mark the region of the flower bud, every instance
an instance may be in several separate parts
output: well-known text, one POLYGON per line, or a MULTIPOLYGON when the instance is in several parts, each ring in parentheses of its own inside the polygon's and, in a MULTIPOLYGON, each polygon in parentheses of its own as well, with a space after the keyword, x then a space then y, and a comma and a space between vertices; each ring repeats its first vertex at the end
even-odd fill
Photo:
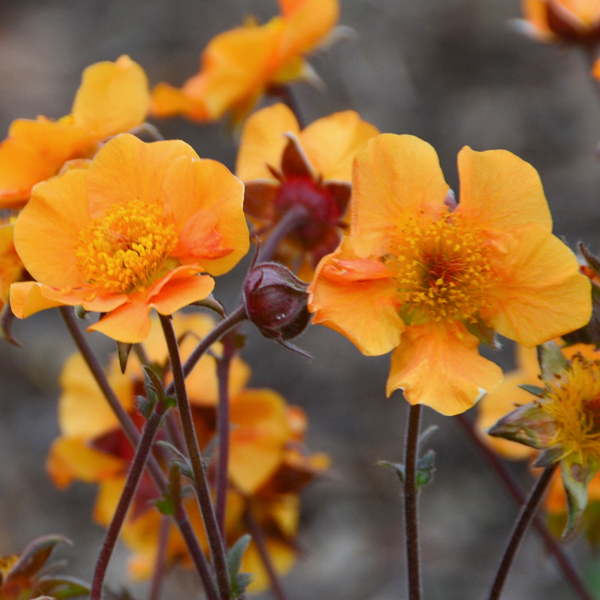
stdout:
POLYGON ((307 308, 307 284, 299 279, 288 269, 279 263, 265 262, 254 265, 250 270, 244 284, 244 299, 247 313, 249 318, 258 328, 265 337, 282 341, 290 339, 300 334, 306 327, 309 321, 310 315, 307 308))

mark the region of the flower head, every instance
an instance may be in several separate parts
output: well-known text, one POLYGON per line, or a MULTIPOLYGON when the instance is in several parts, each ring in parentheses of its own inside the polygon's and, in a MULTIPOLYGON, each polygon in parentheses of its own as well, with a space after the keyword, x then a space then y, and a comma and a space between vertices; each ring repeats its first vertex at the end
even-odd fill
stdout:
POLYGON ((432 146, 414 137, 386 134, 374 137, 354 161, 351 230, 334 253, 322 259, 309 290, 309 309, 315 313, 314 322, 332 327, 353 341, 365 355, 378 355, 394 350, 387 386, 388 394, 401 387, 410 404, 423 403, 447 415, 461 413, 474 404, 483 391, 495 391, 501 380, 501 369, 477 353, 480 340, 492 343, 494 331, 530 347, 581 326, 591 317, 590 281, 579 273, 576 257, 551 231, 551 220, 539 177, 531 166, 507 151, 475 152, 465 146, 458 156, 462 198, 456 209, 432 146))
POLYGON ((214 121, 230 111, 234 122, 241 122, 265 92, 272 88, 297 80, 310 80, 316 77, 304 57, 325 40, 336 24, 339 12, 338 0, 279 0, 281 15, 272 19, 264 25, 259 25, 250 19, 244 26, 222 33, 211 40, 202 55, 200 72, 188 80, 180 90, 166 84, 159 84, 152 93, 152 110, 155 116, 164 117, 182 114, 195 121, 214 121))
POLYGON ((600 469, 600 361, 597 356, 590 358, 578 351, 569 361, 553 341, 541 346, 541 366, 543 387, 532 391, 536 397, 532 402, 519 407, 498 421, 489 431, 490 435, 502 437, 542 451, 536 462, 536 466, 547 466, 560 462, 563 482, 567 496, 568 510, 568 521, 564 536, 572 532, 587 504, 587 487, 594 476, 600 469))
POLYGON ((340 241, 349 201, 352 162, 356 154, 365 148, 367 141, 379 133, 376 128, 363 120, 353 111, 340 112, 318 120, 301 131, 291 110, 281 103, 254 113, 244 125, 235 172, 245 184, 244 211, 263 233, 269 233, 291 210, 300 213, 296 218, 297 222, 278 247, 276 258, 289 266, 300 265, 300 274, 306 279, 311 279, 316 266, 321 258, 335 249, 340 241))
POLYGON ((180 141, 144 143, 127 133, 110 140, 92 160, 81 168, 74 168, 34 188, 31 200, 20 215, 15 226, 15 245, 28 271, 36 281, 13 285, 11 292, 11 307, 20 319, 48 307, 59 305, 82 305, 86 310, 107 313, 91 328, 123 342, 139 342, 148 335, 150 328, 149 312, 153 308, 165 316, 193 302, 206 298, 215 285, 211 276, 229 271, 246 253, 249 246, 248 231, 242 209, 243 186, 221 163, 200 159, 190 146, 180 141))
POLYGON ((560 42, 590 46, 596 46, 600 41, 600 1, 596 0, 522 0, 523 10, 526 20, 520 28, 533 37, 546 42, 560 42))
POLYGON ((120 133, 129 131, 144 122, 148 110, 150 98, 146 76, 142 68, 127 56, 121 56, 117 61, 96 63, 85 69, 80 86, 76 94, 71 113, 55 122, 39 116, 37 120, 16 120, 11 125, 8 138, 0 145, 0 207, 19 207, 26 203, 35 184, 56 175, 68 160, 91 157, 98 150, 101 141, 120 133))

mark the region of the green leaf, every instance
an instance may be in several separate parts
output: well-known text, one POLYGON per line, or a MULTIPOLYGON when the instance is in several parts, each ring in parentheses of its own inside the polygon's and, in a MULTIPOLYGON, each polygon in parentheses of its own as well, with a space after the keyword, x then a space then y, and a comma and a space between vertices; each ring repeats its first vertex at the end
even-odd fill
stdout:
POLYGON ((173 461, 173 465, 177 465, 183 475, 191 480, 194 480, 193 470, 189 461, 188 457, 181 452, 175 446, 168 442, 163 440, 160 440, 155 443, 171 452, 175 457, 173 461))
POLYGON ((126 343, 117 341, 117 345, 118 355, 121 372, 124 374, 126 370, 129 355, 133 345, 132 343, 126 343))
POLYGON ((84 582, 72 577, 48 577, 39 579, 36 586, 39 591, 52 597, 58 600, 65 600, 76 597, 89 595, 90 591, 89 586, 84 582))
POLYGON ((376 463, 378 466, 382 466, 391 469, 395 471, 402 484, 406 483, 405 482, 405 465, 398 463, 393 463, 385 460, 381 460, 376 463))
POLYGON ((246 573, 240 573, 241 563, 243 556, 251 541, 251 535, 245 534, 240 537, 230 549, 227 554, 227 565, 232 587, 232 598, 236 598, 243 594, 251 580, 252 576, 246 573))
POLYGON ((587 487, 592 477, 596 473, 597 469, 592 469, 590 465, 582 465, 573 461, 569 456, 561 461, 562 478, 567 497, 567 522, 564 530, 562 534, 563 539, 567 539, 575 530, 580 521, 587 504, 588 498, 587 487))
POLYGON ((546 381, 550 381, 552 380, 563 371, 568 368, 568 362, 557 343, 553 341, 550 341, 538 346, 538 358, 542 374, 542 379, 546 381))
POLYGON ((164 494, 161 498, 154 501, 156 507, 160 513, 166 516, 174 516, 176 512, 176 506, 172 498, 168 494, 164 494))
POLYGON ((436 454, 434 450, 429 449, 422 457, 418 459, 417 463, 416 482, 417 488, 422 488, 433 480, 433 475, 435 471, 435 456, 436 454))
POLYGON ((538 386, 526 384, 520 384, 522 385, 518 385, 518 387, 532 394, 537 397, 542 397, 544 392, 544 389, 538 386))
POLYGON ((253 576, 248 573, 237 573, 232 582, 232 599, 240 597, 246 590, 248 586, 253 580, 253 576))
POLYGON ((437 425, 431 425, 419 435, 419 447, 422 447, 440 427, 437 425))
POLYGON ((154 406, 156 402, 156 398, 154 394, 152 400, 144 396, 140 395, 135 396, 135 400, 138 408, 141 413, 145 419, 148 419, 153 410, 154 406))

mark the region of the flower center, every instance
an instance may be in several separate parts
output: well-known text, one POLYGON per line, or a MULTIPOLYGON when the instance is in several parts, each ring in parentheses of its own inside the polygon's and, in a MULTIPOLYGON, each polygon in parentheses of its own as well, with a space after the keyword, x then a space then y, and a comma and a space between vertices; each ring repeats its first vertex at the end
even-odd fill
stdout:
POLYGON ((440 220, 424 222, 411 218, 398 237, 398 244, 394 253, 385 257, 384 261, 395 277, 401 306, 400 313, 407 324, 419 324, 432 321, 455 319, 465 322, 476 323, 478 311, 489 304, 485 298, 495 279, 489 264, 489 249, 484 245, 482 236, 478 230, 465 225, 460 216, 455 213, 445 215, 440 220))
POLYGON ((580 354, 576 354, 573 359, 570 367, 556 383, 548 384, 544 396, 543 406, 552 416, 556 425, 556 432, 555 437, 551 445, 560 445, 563 449, 565 455, 575 452, 579 453, 583 461, 587 461, 590 456, 600 461, 600 361, 592 361, 585 358, 580 354))
POLYGON ((75 250, 77 267, 83 275, 87 283, 112 293, 129 293, 138 289, 148 287, 170 267, 169 255, 175 248, 177 240, 174 224, 165 219, 161 206, 147 204, 139 200, 134 200, 126 204, 113 206, 101 217, 93 220, 89 227, 81 233, 75 250))

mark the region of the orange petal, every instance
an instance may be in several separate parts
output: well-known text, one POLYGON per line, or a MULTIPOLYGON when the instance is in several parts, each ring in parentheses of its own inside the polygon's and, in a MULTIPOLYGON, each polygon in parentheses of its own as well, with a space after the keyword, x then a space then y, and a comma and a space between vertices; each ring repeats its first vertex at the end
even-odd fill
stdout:
POLYGON ((120 497, 122 493, 125 482, 125 477, 116 477, 99 482, 99 487, 93 512, 93 518, 96 523, 104 526, 108 526, 112 519, 120 497))
POLYGON ((128 343, 138 343, 144 341, 149 333, 151 325, 149 315, 151 308, 145 301, 145 297, 140 294, 138 297, 131 297, 128 302, 107 314, 94 324, 88 327, 87 331, 98 331, 118 341, 128 343))
POLYGON ((162 192, 162 196, 166 211, 172 213, 177 227, 182 231, 182 246, 190 243, 199 244, 198 240, 189 236, 191 230, 183 230, 185 223, 200 211, 207 211, 216 215, 216 224, 211 226, 221 238, 220 249, 233 249, 221 258, 211 258, 207 255, 200 261, 204 270, 213 275, 220 275, 232 269, 249 250, 249 234, 243 210, 244 186, 224 165, 216 161, 186 157, 173 162, 166 174, 162 192))
POLYGON ((109 141, 96 155, 90 167, 88 180, 89 202, 89 210, 92 218, 102 216, 111 205, 126 203, 135 198, 149 204, 157 202, 162 198, 162 187, 166 172, 175 159, 184 156, 198 157, 195 152, 188 144, 179 140, 145 143, 131 134, 121 134, 109 141))
MULTIPOLYGON (((166 118, 178 115, 183 115, 195 121, 200 122, 211 119, 203 99, 203 94, 197 97, 193 94, 189 86, 185 92, 165 83, 160 83, 153 89, 151 101, 151 112, 155 117, 162 118, 166 118)), ((203 76, 202 81, 202 88, 204 85, 205 79, 203 76)))
POLYGON ((309 125, 299 136, 301 144, 305 151, 315 171, 322 175, 325 180, 351 181, 353 161, 357 153, 365 149, 367 141, 379 133, 376 127, 360 119, 359 115, 353 111, 343 111, 318 120, 309 125))
POLYGON ((213 291, 215 283, 213 278, 207 275, 194 275, 192 276, 172 277, 165 285, 161 287, 159 293, 151 298, 151 305, 161 314, 166 315, 170 315, 180 309, 193 303, 206 298, 213 291))
POLYGON ((41 117, 37 121, 29 120, 16 120, 10 127, 9 136, 0 146, 0 208, 8 208, 21 206, 28 200, 34 185, 57 174, 65 162, 71 159, 91 156, 97 147, 97 143, 87 131, 69 124, 49 121, 41 117))
POLYGON ((291 432, 287 417, 285 400, 276 392, 266 389, 259 390, 246 390, 231 399, 231 422, 233 426, 230 436, 230 454, 229 473, 232 480, 241 491, 248 494, 255 492, 275 470, 281 461, 285 443, 289 439, 291 432))
POLYGON ((55 485, 60 489, 64 489, 70 485, 72 481, 76 479, 88 483, 92 483, 113 477, 121 472, 125 466, 122 460, 111 455, 100 452, 88 446, 83 439, 79 438, 60 437, 53 442, 46 464, 46 468, 55 485))
POLYGON ((42 284, 35 282, 27 281, 29 282, 21 282, 13 283, 10 288, 10 301, 11 309, 15 316, 21 319, 26 318, 40 311, 64 305, 64 303, 56 300, 46 298, 44 293, 48 288, 42 284))
POLYGON ((584 30, 595 26, 600 19, 600 0, 555 0, 553 8, 562 16, 576 28, 584 30))
POLYGON ((37 185, 33 192, 31 200, 21 213, 15 225, 14 239, 16 248, 27 269, 35 279, 47 285, 59 288, 69 287, 82 281, 76 265, 75 247, 78 242, 80 233, 90 222, 87 206, 87 170, 72 170, 50 180, 37 185))
POLYGON ((286 105, 279 103, 260 110, 249 117, 243 127, 236 165, 236 175, 245 182, 260 179, 272 180, 273 176, 266 166, 270 165, 276 169, 280 169, 282 153, 287 143, 284 134, 289 132, 299 136, 300 131, 297 121, 293 113, 286 105))
POLYGON ((540 33, 547 34, 552 34, 551 30, 548 24, 548 17, 547 0, 522 0, 522 9, 525 17, 540 33))
POLYGON ((143 69, 125 54, 114 62, 107 61, 93 64, 84 70, 81 84, 76 94, 72 110, 73 124, 87 130, 96 138, 100 140, 119 133, 128 131, 144 122, 148 111, 150 99, 147 78, 143 69))
POLYGON ((491 266, 497 277, 497 284, 490 292, 489 301, 492 308, 481 310, 481 317, 500 334, 515 340, 526 347, 532 347, 584 326, 589 321, 591 313, 591 296, 589 280, 579 272, 577 260, 574 255, 564 243, 554 236, 536 227, 526 227, 510 236, 505 236, 501 243, 506 251, 493 258, 498 263, 491 266))
MULTIPOLYGON (((63 391, 59 400, 58 418, 61 431, 65 436, 92 439, 100 436, 119 427, 118 421, 81 355, 77 353, 70 356, 65 363, 60 378, 60 384, 63 391)), ((117 360, 113 358, 107 375, 109 382, 117 397, 126 411, 132 410, 134 403, 134 383, 129 373, 125 375, 121 373, 117 360)))
POLYGON ((444 203, 449 188, 443 177, 436 152, 429 144, 413 136, 405 135, 382 134, 371 139, 366 149, 356 157, 353 178, 353 188, 351 236, 354 249, 359 257, 381 256, 389 252, 391 244, 409 218, 424 215, 435 218, 447 210, 444 203))
MULTIPOLYGON (((250 594, 257 594, 269 588, 270 581, 262 560, 254 542, 251 542, 242 559, 241 572, 252 574, 252 579, 247 589, 250 594)), ((266 543, 267 551, 270 557, 276 572, 283 575, 290 571, 296 560, 296 551, 288 544, 273 538, 267 538, 266 543)))
POLYGON ((445 323, 431 323, 419 326, 409 327, 404 334, 400 345, 392 355, 390 374, 387 383, 387 391, 388 397, 395 389, 403 389, 406 398, 410 404, 424 404, 445 415, 454 415, 464 412, 475 404, 484 391, 493 392, 502 382, 502 371, 496 364, 478 355, 479 339, 467 332, 463 325, 457 322, 455 324, 445 323))
POLYGON ((380 261, 357 260, 346 238, 336 252, 324 258, 319 265, 314 279, 309 288, 309 310, 315 313, 313 324, 321 323, 345 335, 366 355, 378 355, 387 353, 400 343, 400 338, 405 326, 398 314, 396 296, 396 287, 391 277, 383 277, 380 261))
POLYGON ((465 146, 458 155, 458 167, 460 179, 460 203, 457 212, 462 213, 484 230, 494 233, 501 232, 509 232, 516 228, 531 225, 536 225, 550 234, 553 222, 538 173, 531 165, 506 150, 495 150, 483 152, 476 152, 465 146))

